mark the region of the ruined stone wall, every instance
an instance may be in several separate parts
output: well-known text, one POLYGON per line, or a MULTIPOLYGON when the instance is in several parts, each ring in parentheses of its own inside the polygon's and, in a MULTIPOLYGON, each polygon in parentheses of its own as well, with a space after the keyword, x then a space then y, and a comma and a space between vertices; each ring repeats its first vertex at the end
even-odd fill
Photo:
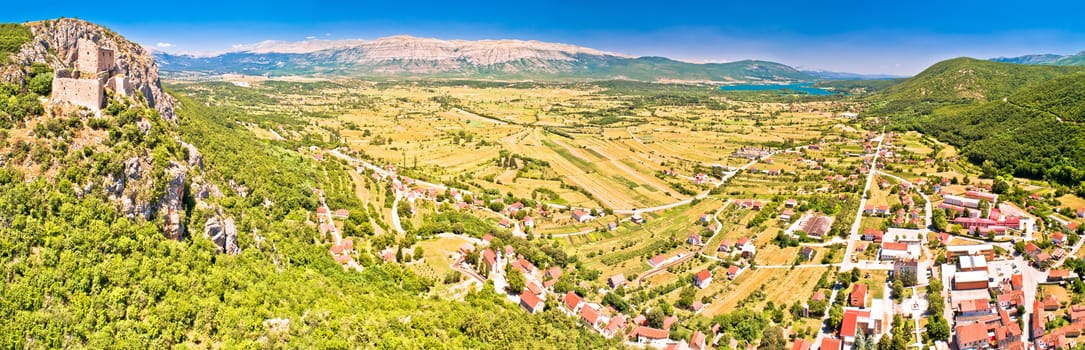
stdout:
POLYGON ((111 90, 115 93, 120 96, 128 96, 132 95, 132 89, 127 79, 123 76, 118 75, 114 76, 107 81, 106 87, 111 90))
POLYGON ((100 110, 104 99, 104 90, 101 81, 97 79, 87 79, 65 78, 57 77, 53 79, 52 90, 51 103, 57 103, 66 102, 78 106, 82 106, 95 111, 100 110))
POLYGON ((77 48, 76 69, 82 72, 93 73, 108 72, 112 71, 115 62, 113 50, 103 48, 97 43, 89 39, 82 38, 78 39, 77 48))

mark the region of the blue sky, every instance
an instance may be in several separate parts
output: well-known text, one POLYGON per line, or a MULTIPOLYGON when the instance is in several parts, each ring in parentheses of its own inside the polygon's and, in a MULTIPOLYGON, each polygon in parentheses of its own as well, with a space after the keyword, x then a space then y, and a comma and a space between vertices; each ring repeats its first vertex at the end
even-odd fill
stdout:
POLYGON ((193 0, 106 3, 83 1, 44 6, 28 0, 3 5, 0 21, 11 22, 60 17, 76 17, 103 24, 137 42, 175 52, 222 51, 234 45, 269 40, 372 38, 400 34, 447 39, 530 39, 568 43, 635 55, 656 55, 692 61, 772 60, 800 67, 864 73, 914 74, 934 62, 963 55, 982 58, 1038 53, 1071 54, 1085 50, 1085 1, 1008 2, 996 1, 756 1, 501 1, 466 2, 456 1, 275 1, 247 2, 193 0))

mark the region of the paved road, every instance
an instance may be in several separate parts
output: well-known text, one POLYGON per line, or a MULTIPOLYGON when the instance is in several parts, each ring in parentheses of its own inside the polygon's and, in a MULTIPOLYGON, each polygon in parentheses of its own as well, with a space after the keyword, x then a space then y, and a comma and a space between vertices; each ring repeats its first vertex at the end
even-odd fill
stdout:
POLYGON ((650 270, 639 276, 635 281, 639 287, 643 279, 664 271, 668 268, 682 263, 699 254, 693 253, 689 253, 677 259, 673 259, 669 262, 663 264, 650 270))
POLYGON ((401 225, 400 218, 398 212, 398 205, 401 200, 402 196, 397 190, 391 210, 392 212, 392 221, 393 227, 398 233, 402 234, 406 232, 401 225))
POLYGON ((837 330, 829 328, 827 323, 829 316, 830 310, 842 286, 838 283, 834 283, 832 291, 829 298, 823 315, 821 319, 821 326, 817 336, 813 344, 819 347, 823 339, 830 334, 835 332, 837 330))
POLYGON ((881 135, 878 139, 878 144, 876 148, 869 168, 868 175, 865 185, 850 233, 847 247, 845 251, 843 263, 840 268, 843 270, 851 270, 851 260, 854 253, 855 246, 855 242, 859 240, 859 231, 863 212, 867 199, 867 195, 873 180, 874 174, 876 171, 878 157, 885 138, 884 125, 881 135))

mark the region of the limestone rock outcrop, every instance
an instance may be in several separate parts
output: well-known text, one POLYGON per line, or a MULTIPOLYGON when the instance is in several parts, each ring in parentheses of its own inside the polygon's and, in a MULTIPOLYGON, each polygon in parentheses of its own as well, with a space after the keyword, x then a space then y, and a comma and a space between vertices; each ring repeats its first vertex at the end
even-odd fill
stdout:
POLYGON ((237 243, 237 229, 234 219, 230 217, 223 219, 219 216, 213 216, 206 223, 204 233, 205 237, 212 240, 218 248, 220 252, 233 255, 240 253, 240 249, 237 243))

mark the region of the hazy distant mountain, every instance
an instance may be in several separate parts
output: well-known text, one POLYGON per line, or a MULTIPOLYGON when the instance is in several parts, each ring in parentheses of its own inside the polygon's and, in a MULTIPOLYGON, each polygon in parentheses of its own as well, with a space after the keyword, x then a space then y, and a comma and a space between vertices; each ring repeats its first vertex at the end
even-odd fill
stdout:
POLYGON ((1063 55, 1049 54, 1030 54, 1032 55, 1027 55, 1015 57, 999 57, 990 59, 990 61, 1020 64, 1050 64, 1064 57, 1063 55))
POLYGON ((279 42, 271 41, 236 47, 234 51, 212 56, 181 55, 158 52, 155 58, 164 72, 193 72, 209 74, 235 73, 257 75, 424 76, 508 79, 624 79, 648 81, 774 82, 815 80, 816 77, 779 63, 752 60, 723 63, 695 64, 658 57, 637 57, 565 44, 514 40, 444 40, 403 36, 396 36, 371 40, 279 42))
POLYGON ((838 72, 822 70, 801 70, 802 72, 820 79, 831 80, 872 80, 893 79, 902 78, 906 76, 880 74, 864 74, 860 73, 838 72))
POLYGON ((1072 55, 1042 54, 1037 54, 1014 57, 1001 57, 989 59, 992 61, 999 62, 1022 64, 1045 65, 1074 66, 1080 66, 1085 65, 1085 51, 1072 55))

